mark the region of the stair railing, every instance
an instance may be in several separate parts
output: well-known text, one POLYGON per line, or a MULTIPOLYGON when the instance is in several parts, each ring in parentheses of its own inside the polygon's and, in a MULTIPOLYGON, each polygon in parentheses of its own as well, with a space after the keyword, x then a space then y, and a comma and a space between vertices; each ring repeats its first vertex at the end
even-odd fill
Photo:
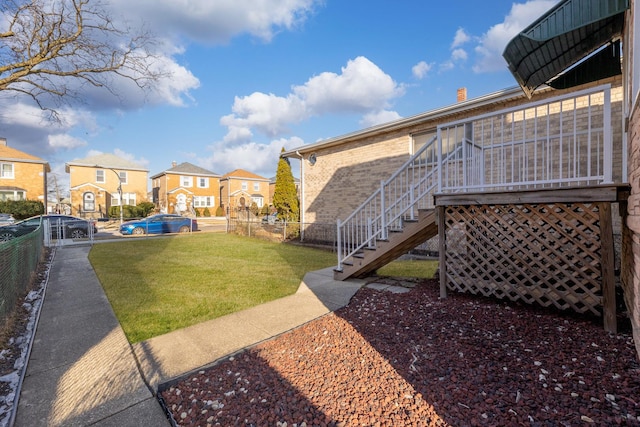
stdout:
POLYGON ((435 136, 423 146, 388 179, 381 182, 380 186, 365 202, 343 221, 338 220, 337 227, 337 245, 338 263, 337 270, 341 271, 345 260, 365 248, 375 248, 377 240, 387 240, 390 230, 402 229, 403 221, 417 219, 418 209, 426 209, 434 207, 432 195, 437 187, 439 162, 435 136))

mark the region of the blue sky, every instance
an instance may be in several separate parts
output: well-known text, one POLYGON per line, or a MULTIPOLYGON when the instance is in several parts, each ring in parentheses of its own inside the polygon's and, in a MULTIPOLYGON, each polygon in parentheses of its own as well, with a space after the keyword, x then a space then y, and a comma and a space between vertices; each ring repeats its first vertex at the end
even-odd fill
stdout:
POLYGON ((558 0, 450 0, 441 2, 397 0, 182 0, 108 0, 114 17, 127 16, 129 24, 142 22, 159 37, 157 67, 171 74, 170 78, 159 81, 150 93, 140 93, 123 82, 113 82, 121 97, 116 100, 104 93, 86 94, 86 103, 73 102, 61 107, 63 123, 53 124, 42 119, 42 113, 27 99, 0 95, 0 136, 7 138, 10 146, 48 160, 59 179, 68 180, 63 163, 98 153, 113 153, 139 163, 153 175, 171 167, 171 162, 190 162, 222 175, 239 167, 267 177, 275 175, 279 150, 292 148, 455 103, 457 88, 466 87, 469 99, 516 85, 501 55, 507 41, 555 4, 558 0))

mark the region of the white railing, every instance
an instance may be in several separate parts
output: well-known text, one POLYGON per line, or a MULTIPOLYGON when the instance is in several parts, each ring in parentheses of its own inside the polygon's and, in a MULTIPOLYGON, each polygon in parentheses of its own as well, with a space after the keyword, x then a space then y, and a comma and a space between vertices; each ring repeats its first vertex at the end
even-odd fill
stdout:
POLYGON ((366 247, 374 248, 377 240, 386 240, 391 229, 402 229, 403 220, 417 218, 418 209, 425 209, 433 207, 433 201, 431 196, 437 186, 437 151, 435 147, 436 138, 434 137, 419 150, 406 162, 387 180, 381 182, 380 188, 347 218, 343 221, 338 220, 337 229, 337 242, 338 264, 337 269, 341 270, 344 261, 366 247))
POLYGON ((505 191, 610 183, 619 178, 613 176, 613 158, 614 151, 611 124, 611 86, 604 85, 590 89, 438 126, 437 135, 419 150, 373 194, 344 221, 338 220, 337 233, 338 272, 346 260, 365 248, 374 248, 377 240, 386 240, 390 230, 401 229, 403 220, 416 218, 418 209, 433 208, 433 193, 505 191))
POLYGON ((453 149, 464 147, 457 156, 441 163, 438 182, 438 193, 497 191, 506 191, 582 185, 594 185, 613 182, 613 141, 611 129, 611 90, 609 84, 555 98, 443 125, 438 128, 439 153, 441 160, 453 149))

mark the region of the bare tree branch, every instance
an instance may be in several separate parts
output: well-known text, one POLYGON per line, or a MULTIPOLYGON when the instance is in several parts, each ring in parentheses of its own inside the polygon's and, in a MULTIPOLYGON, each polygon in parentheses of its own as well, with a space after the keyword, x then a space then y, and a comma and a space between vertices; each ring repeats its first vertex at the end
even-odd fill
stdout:
POLYGON ((130 34, 130 28, 119 28, 98 0, 3 0, 0 6, 0 13, 5 19, 7 28, 0 28, 0 91, 12 91, 29 96, 43 109, 52 109, 43 102, 52 98, 63 102, 65 98, 78 98, 83 84, 105 88, 116 96, 112 83, 114 77, 119 76, 134 82, 141 89, 149 89, 152 84, 166 75, 152 68, 155 58, 152 52, 154 38, 146 32, 130 34))

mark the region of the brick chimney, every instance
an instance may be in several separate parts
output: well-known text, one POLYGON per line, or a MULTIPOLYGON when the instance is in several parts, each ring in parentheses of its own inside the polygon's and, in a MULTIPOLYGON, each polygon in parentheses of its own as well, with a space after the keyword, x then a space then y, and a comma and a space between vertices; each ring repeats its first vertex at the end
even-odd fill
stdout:
POLYGON ((467 101, 467 89, 464 87, 457 89, 457 102, 467 101))
POLYGON ((177 166, 177 162, 176 161, 172 161, 171 165, 173 169, 174 168, 177 166))

